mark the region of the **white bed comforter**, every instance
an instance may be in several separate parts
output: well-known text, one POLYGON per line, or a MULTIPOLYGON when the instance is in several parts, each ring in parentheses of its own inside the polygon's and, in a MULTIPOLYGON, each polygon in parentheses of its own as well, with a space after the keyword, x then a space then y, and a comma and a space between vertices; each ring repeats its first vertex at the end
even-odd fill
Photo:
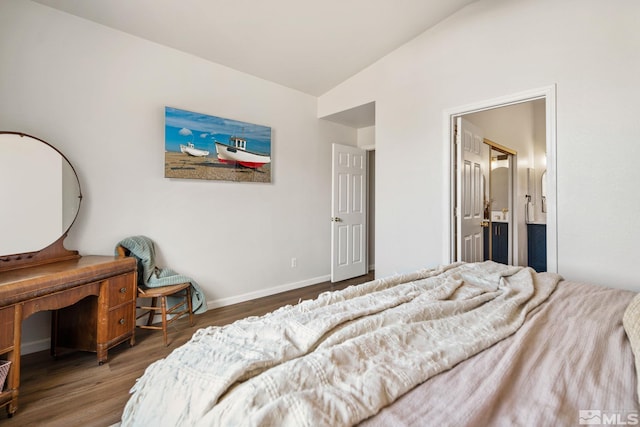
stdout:
POLYGON ((122 417, 122 426, 251 425, 284 426, 351 425, 371 416, 417 385, 514 333, 523 323, 527 313, 546 299, 553 291, 560 277, 553 274, 537 274, 530 269, 486 262, 475 264, 457 264, 374 281, 340 291, 324 293, 316 299, 285 307, 261 317, 250 317, 222 327, 211 327, 197 331, 189 342, 172 352, 169 356, 150 365, 135 385, 122 417))

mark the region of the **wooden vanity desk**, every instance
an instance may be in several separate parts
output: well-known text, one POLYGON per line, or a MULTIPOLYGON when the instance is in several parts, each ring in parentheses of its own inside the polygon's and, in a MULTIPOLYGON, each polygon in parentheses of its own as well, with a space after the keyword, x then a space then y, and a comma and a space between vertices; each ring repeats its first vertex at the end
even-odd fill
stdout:
POLYGON ((108 349, 127 340, 134 346, 135 316, 137 288, 137 267, 135 259, 111 256, 80 256, 78 251, 65 249, 63 242, 79 213, 82 196, 79 179, 72 165, 62 153, 46 141, 20 132, 0 131, 0 157, 5 161, 0 169, 0 180, 16 185, 20 191, 12 191, 3 201, 3 219, 0 223, 0 309, 0 361, 11 361, 6 381, 0 381, 0 408, 5 407, 10 417, 17 411, 20 379, 20 359, 22 331, 22 321, 38 311, 52 310, 51 353, 55 357, 58 347, 96 352, 99 365, 106 362, 108 349), (41 201, 36 210, 31 200, 41 201))
POLYGON ((99 365, 106 362, 108 349, 128 339, 134 345, 136 285, 137 275, 135 259, 106 256, 77 256, 72 259, 19 268, 0 272, 0 359, 12 361, 5 389, 0 392, 0 407, 5 406, 10 417, 17 411, 20 376, 20 352, 22 321, 37 311, 52 310, 52 322, 51 351, 54 356, 58 346, 96 352, 99 365))

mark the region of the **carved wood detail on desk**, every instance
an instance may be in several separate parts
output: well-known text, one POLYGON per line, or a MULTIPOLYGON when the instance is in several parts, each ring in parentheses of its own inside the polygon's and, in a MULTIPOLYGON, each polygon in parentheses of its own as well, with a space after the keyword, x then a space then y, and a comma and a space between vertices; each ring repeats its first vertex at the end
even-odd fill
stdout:
POLYGON ((78 251, 72 250, 67 250, 64 246, 64 240, 68 234, 65 233, 56 241, 47 247, 39 251, 10 255, 6 255, 0 256, 0 272, 56 262, 80 258, 78 251))
POLYGON ((0 359, 10 360, 12 364, 8 376, 6 390, 0 390, 0 407, 6 406, 10 416, 17 410, 20 372, 20 349, 22 320, 39 311, 52 310, 52 354, 56 353, 58 346, 96 352, 99 365, 106 362, 108 349, 127 340, 134 346, 136 289, 137 273, 135 259, 103 256, 85 256, 79 258, 2 271, 0 269, 0 359))

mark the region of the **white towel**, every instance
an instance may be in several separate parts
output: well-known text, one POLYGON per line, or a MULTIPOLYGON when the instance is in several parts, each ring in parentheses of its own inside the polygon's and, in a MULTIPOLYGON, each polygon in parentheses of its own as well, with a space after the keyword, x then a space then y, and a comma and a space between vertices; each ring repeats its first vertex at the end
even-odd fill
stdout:
POLYGON ((533 203, 529 202, 527 202, 526 207, 527 223, 531 223, 535 222, 535 207, 533 203))

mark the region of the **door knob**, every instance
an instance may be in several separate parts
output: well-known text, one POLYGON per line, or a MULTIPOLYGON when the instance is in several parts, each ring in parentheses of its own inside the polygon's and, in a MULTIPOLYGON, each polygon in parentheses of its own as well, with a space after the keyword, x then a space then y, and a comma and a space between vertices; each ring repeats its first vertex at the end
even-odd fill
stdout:
POLYGON ((333 222, 342 222, 342 219, 338 217, 332 217, 331 220, 333 222))

